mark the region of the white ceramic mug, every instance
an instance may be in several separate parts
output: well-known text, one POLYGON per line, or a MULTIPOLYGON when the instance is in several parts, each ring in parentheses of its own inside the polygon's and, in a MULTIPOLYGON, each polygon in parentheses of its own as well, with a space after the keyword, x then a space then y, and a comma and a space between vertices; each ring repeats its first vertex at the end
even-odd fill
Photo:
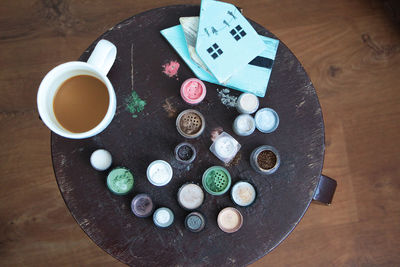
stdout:
POLYGON ((57 134, 67 138, 80 139, 91 137, 100 133, 109 125, 115 115, 116 107, 116 97, 114 89, 110 81, 106 76, 115 61, 117 50, 114 44, 104 39, 98 42, 87 62, 83 62, 77 61, 69 62, 59 65, 53 69, 45 76, 40 85, 38 91, 37 100, 38 110, 41 118, 48 128, 57 134), (67 130, 60 125, 55 116, 53 108, 53 100, 57 91, 61 84, 70 78, 78 75, 90 75, 100 80, 106 85, 109 96, 109 103, 107 113, 101 122, 94 128, 86 132, 78 133, 74 133, 67 130))

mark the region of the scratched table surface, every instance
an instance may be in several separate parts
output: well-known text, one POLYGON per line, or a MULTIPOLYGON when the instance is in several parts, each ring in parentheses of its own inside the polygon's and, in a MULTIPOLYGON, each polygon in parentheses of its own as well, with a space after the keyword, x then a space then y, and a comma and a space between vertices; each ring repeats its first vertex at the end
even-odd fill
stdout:
MULTIPOLYGON (((178 113, 192 107, 184 103, 179 94, 180 85, 186 79, 194 76, 158 31, 179 24, 178 17, 199 15, 199 6, 170 6, 149 11, 130 18, 113 27, 97 39, 81 56, 80 60, 86 61, 97 41, 104 38, 114 43, 118 51, 117 58, 108 76, 114 87, 117 97, 117 110, 114 120, 104 132, 92 138, 81 140, 70 140, 52 134, 52 149, 53 165, 60 190, 70 211, 79 225, 96 244, 113 256, 126 264, 139 266, 156 265, 168 266, 177 265, 246 265, 259 259, 278 245, 295 227, 309 206, 322 169, 324 150, 324 129, 321 110, 313 85, 299 62, 285 44, 280 42, 266 97, 260 99, 260 106, 274 108, 280 116, 280 124, 277 130, 270 134, 255 133, 248 137, 239 137, 232 134, 232 123, 238 112, 221 100, 237 97, 240 93, 235 91, 221 91, 222 87, 207 83, 207 95, 204 102, 194 107, 206 117, 206 127, 204 133, 196 140, 188 140, 197 148, 198 156, 190 166, 181 165, 174 159, 173 147, 184 140, 175 129, 175 120, 178 113), (243 145, 236 160, 226 167, 231 174, 233 183, 244 178, 255 185, 258 194, 255 204, 246 208, 238 207, 244 218, 244 225, 237 233, 227 234, 219 230, 216 221, 217 214, 222 208, 234 205, 227 194, 220 196, 206 195, 205 202, 199 209, 207 218, 207 226, 201 233, 191 233, 184 228, 184 218, 188 212, 179 207, 175 197, 179 187, 190 180, 200 184, 203 172, 210 166, 223 164, 209 150, 212 132, 221 128, 232 135, 243 145), (133 192, 125 196, 113 195, 106 187, 106 172, 95 171, 90 165, 89 159, 92 152, 99 148, 106 148, 113 156, 113 166, 126 166, 134 172, 135 183, 133 192), (171 227, 164 229, 157 228, 150 218, 137 218, 130 211, 130 201, 136 193, 149 193, 157 206, 168 206, 175 214, 175 222, 171 227), (251 169, 249 159, 251 151, 264 143, 278 148, 281 158, 281 166, 273 175, 261 176, 251 169), (149 163, 157 159, 167 160, 172 166, 174 173, 172 181, 164 187, 154 187, 146 180, 146 169, 149 163), (127 108, 133 92, 147 103, 143 111, 132 115, 127 108), (162 73, 163 65, 176 60, 180 65, 177 75, 170 77, 162 73)), ((252 23, 259 34, 275 38, 273 34, 257 24, 252 23)))

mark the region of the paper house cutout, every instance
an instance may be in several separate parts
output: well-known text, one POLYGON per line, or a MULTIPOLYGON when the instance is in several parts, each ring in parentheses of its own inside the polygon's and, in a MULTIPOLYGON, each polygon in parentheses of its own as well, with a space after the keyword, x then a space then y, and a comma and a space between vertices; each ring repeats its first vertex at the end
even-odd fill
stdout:
MULTIPOLYGON (((167 40, 199 79, 212 83, 217 84, 244 92, 252 93, 260 97, 264 97, 265 96, 273 64, 279 44, 278 40, 259 35, 266 47, 266 49, 260 53, 248 64, 230 78, 225 85, 220 83, 212 74, 208 72, 192 59, 191 54, 196 54, 193 50, 193 42, 192 45, 192 53, 189 51, 190 45, 186 41, 183 29, 181 25, 178 25, 162 30, 161 33, 167 40)), ((191 19, 199 19, 195 17, 191 19)), ((197 36, 195 32, 193 36, 197 36)))
POLYGON ((202 0, 201 4, 200 15, 196 44, 195 48, 198 56, 220 83, 225 83, 230 79, 232 75, 239 71, 262 52, 266 49, 266 46, 257 33, 236 7, 231 4, 213 0, 202 0))

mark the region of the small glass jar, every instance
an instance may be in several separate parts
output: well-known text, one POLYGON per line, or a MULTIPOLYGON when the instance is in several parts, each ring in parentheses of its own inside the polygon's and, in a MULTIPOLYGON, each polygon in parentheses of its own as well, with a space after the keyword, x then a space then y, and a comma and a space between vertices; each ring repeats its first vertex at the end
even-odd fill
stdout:
POLYGON ((154 161, 148 166, 147 171, 147 177, 150 183, 156 186, 163 186, 169 183, 172 178, 173 174, 173 171, 171 165, 167 162, 163 160, 157 160, 155 161, 154 161))
POLYGON ((235 140, 232 136, 225 132, 222 132, 214 141, 212 145, 210 147, 210 151, 218 158, 225 163, 228 163, 235 157, 239 150, 241 146, 236 139, 235 140))
POLYGON ((174 220, 174 215, 171 209, 165 207, 161 207, 156 210, 153 215, 153 221, 156 226, 161 228, 165 228, 171 225, 173 225, 172 224, 174 220))
POLYGON ((187 210, 193 210, 199 208, 202 204, 204 200, 204 193, 200 186, 196 184, 192 183, 187 183, 183 185, 182 185, 178 191, 177 196, 178 203, 179 203, 181 207, 187 210))
POLYGON ((237 116, 233 124, 233 130, 237 135, 242 136, 248 136, 252 134, 254 132, 255 128, 255 122, 254 118, 250 115, 246 114, 242 114, 238 116, 237 116))
POLYGON ((215 166, 208 168, 204 173, 202 179, 202 184, 204 188, 209 194, 214 195, 221 195, 227 192, 229 189, 231 185, 231 178, 230 174, 227 169, 224 168, 220 166, 215 166))
POLYGON ((278 115, 273 109, 269 108, 263 108, 256 112, 255 119, 256 128, 261 132, 266 133, 270 133, 276 130, 279 124, 279 117, 278 115))
POLYGON ((175 148, 174 152, 176 160, 180 162, 185 164, 189 164, 193 162, 197 155, 196 150, 193 145, 190 144, 186 142, 185 142, 178 144, 175 148))
POLYGON ((90 162, 93 168, 99 171, 104 171, 108 169, 111 166, 112 162, 112 157, 110 153, 106 150, 102 149, 98 149, 92 153, 90 158, 90 162))
POLYGON ((182 83, 180 91, 182 99, 187 103, 193 105, 198 104, 205 98, 206 94, 206 87, 202 81, 196 78, 189 78, 182 83))
POLYGON ((242 227, 243 223, 243 217, 239 210, 236 209, 232 207, 228 207, 221 210, 218 215, 217 220, 218 225, 221 230, 227 233, 233 233, 237 231, 242 227))
POLYGON ((142 193, 135 196, 132 200, 131 205, 131 209, 135 216, 142 218, 149 217, 152 213, 154 209, 154 205, 150 195, 142 193))
POLYGON ((259 106, 259 102, 258 97, 250 93, 242 93, 238 98, 237 102, 236 103, 236 107, 239 113, 247 114, 251 114, 255 112, 258 108, 259 106))
POLYGON ((128 169, 124 167, 117 167, 112 170, 109 173, 107 177, 107 186, 111 192, 117 195, 125 195, 132 191, 134 183, 134 178, 132 172, 128 169))
POLYGON ((268 175, 273 173, 279 168, 281 160, 280 161, 280 156, 276 148, 267 145, 263 145, 253 150, 250 157, 250 163, 253 169, 258 173, 268 175))
POLYGON ((198 232, 202 231, 205 227, 206 221, 205 222, 205 217, 199 212, 192 212, 188 214, 185 219, 185 228, 192 232, 198 232))
POLYGON ((202 134, 205 128, 205 121, 204 117, 199 111, 192 109, 188 109, 183 111, 178 115, 178 116, 176 120, 176 127, 178 131, 183 137, 191 139, 196 138, 202 134))
POLYGON ((249 206, 254 203, 254 202, 256 198, 256 191, 253 185, 248 182, 244 181, 239 181, 234 184, 234 185, 231 190, 231 198, 234 203, 240 206, 245 207, 249 206))

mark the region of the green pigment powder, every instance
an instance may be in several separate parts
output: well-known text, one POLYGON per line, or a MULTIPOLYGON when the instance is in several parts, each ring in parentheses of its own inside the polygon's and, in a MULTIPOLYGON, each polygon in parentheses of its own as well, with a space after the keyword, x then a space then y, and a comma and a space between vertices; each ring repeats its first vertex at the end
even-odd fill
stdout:
POLYGON ((130 112, 131 113, 133 118, 135 118, 139 115, 136 114, 139 113, 144 110, 145 105, 147 104, 146 101, 142 100, 139 96, 135 91, 132 91, 131 95, 127 98, 125 99, 126 103, 126 110, 130 112))

